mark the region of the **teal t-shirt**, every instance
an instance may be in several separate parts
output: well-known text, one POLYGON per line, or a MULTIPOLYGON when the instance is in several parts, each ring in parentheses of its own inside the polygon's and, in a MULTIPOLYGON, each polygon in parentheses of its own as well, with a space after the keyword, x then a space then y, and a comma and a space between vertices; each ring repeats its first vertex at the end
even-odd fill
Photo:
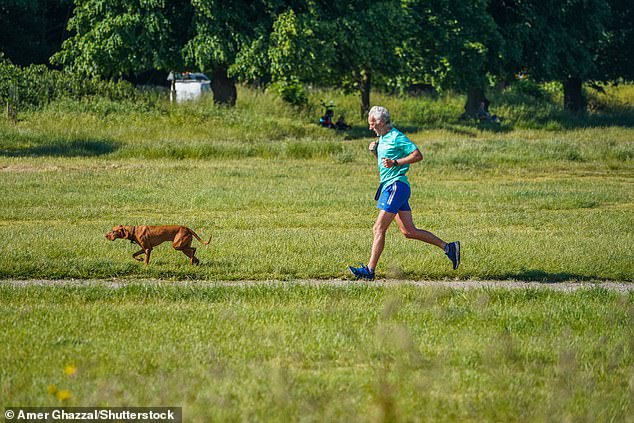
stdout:
POLYGON ((379 138, 377 151, 380 179, 383 189, 392 183, 397 181, 401 181, 409 185, 408 179, 406 175, 409 169, 409 164, 396 166, 391 168, 384 167, 382 163, 382 158, 395 159, 401 159, 417 150, 417 146, 408 138, 402 133, 393 127, 389 132, 379 138))

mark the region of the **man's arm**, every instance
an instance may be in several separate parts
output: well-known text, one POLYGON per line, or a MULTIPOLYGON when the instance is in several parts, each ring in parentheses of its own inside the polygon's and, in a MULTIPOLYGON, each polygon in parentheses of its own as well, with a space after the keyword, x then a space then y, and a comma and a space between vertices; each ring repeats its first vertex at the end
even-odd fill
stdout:
POLYGON ((401 165, 412 164, 422 160, 423 158, 422 153, 417 148, 415 151, 405 157, 396 159, 396 160, 385 158, 382 159, 383 166, 389 168, 401 165))

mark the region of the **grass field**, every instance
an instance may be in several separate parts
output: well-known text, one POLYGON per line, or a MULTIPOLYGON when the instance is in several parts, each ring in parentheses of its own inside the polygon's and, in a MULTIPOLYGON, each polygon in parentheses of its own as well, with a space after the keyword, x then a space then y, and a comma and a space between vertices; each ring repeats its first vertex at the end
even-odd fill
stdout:
MULTIPOLYGON (((183 406, 185 421, 517 421, 632 422, 634 402, 634 295, 593 289, 570 293, 528 289, 485 289, 473 290, 346 284, 306 286, 292 281, 347 279, 346 266, 368 260, 375 210, 376 166, 366 149, 371 137, 363 121, 354 115, 357 99, 332 93, 313 93, 312 105, 320 96, 331 95, 354 128, 345 135, 315 126, 319 108, 293 109, 270 95, 241 89, 235 110, 203 102, 183 105, 114 103, 103 99, 56 102, 41 110, 21 114, 17 123, 0 119, 0 239, 0 279, 27 280, 23 283, 0 282, 0 405, 183 406), (184 255, 164 245, 155 249, 149 267, 130 258, 136 248, 126 241, 107 242, 103 234, 117 224, 184 224, 213 242, 198 249, 201 266, 190 266, 184 255), (49 284, 30 286, 29 279, 118 280, 118 288, 102 282, 87 286, 49 284), (236 287, 225 281, 248 281, 236 287)), ((634 90, 627 84, 596 104, 586 117, 566 115, 550 103, 524 106, 509 94, 495 102, 504 124, 491 128, 457 120, 463 100, 453 95, 438 100, 372 96, 392 110, 396 125, 414 140, 426 158, 410 170, 414 223, 448 240, 461 240, 464 260, 456 273, 439 249, 407 240, 392 227, 376 276, 393 280, 513 280, 551 283, 607 280, 634 283, 634 90)))
MULTIPOLYGON (((328 160, 252 159, 245 163, 237 160, 122 160, 51 158, 9 160, 8 168, 0 173, 3 221, 0 236, 11 241, 0 246, 0 276, 7 278, 71 278, 144 277, 213 279, 217 280, 317 278, 343 277, 345 266, 367 258, 371 242, 371 227, 377 211, 372 198, 376 184, 373 165, 362 156, 354 161, 343 163, 328 160), (183 224, 193 228, 203 237, 213 236, 212 245, 198 249, 203 265, 191 268, 184 256, 165 245, 154 251, 152 267, 141 266, 130 258, 136 247, 125 241, 108 242, 103 235, 116 224, 183 224)), ((461 170, 460 166, 435 164, 458 152, 445 152, 412 170, 413 200, 416 223, 448 240, 460 239, 463 243, 464 262, 459 272, 453 272, 440 250, 404 239, 395 227, 391 230, 379 275, 400 278, 475 278, 548 280, 611 279, 631 281, 634 277, 634 251, 622 246, 633 245, 632 218, 634 194, 630 170, 591 162, 536 164, 549 169, 536 170, 529 168, 461 170)), ((454 147, 477 160, 471 150, 485 147, 464 141, 454 147)))
POLYGON ((0 324, 4 329, 0 350, 0 400, 6 405, 129 406, 148 405, 183 406, 184 422, 233 421, 360 421, 517 421, 632 422, 634 414, 634 294, 621 295, 599 289, 562 293, 545 290, 470 290, 434 289, 402 286, 384 287, 358 284, 338 286, 258 285, 249 287, 166 283, 132 283, 115 288, 104 285, 25 287, 0 284, 0 324))
MULTIPOLYGON (((28 115, 19 123, 0 126, 4 154, 0 154, 0 237, 13 240, 0 246, 0 278, 95 278, 126 277, 227 280, 248 279, 341 278, 346 274, 346 266, 368 259, 371 242, 371 227, 377 212, 372 198, 378 181, 376 166, 366 149, 370 136, 360 124, 347 137, 302 121, 272 122, 252 111, 227 110, 203 103, 197 115, 191 104, 172 112, 60 111, 54 108, 28 115), (136 247, 121 241, 110 243, 102 235, 114 225, 179 224, 190 226, 204 237, 213 236, 212 246, 200 248, 201 267, 189 267, 184 256, 165 245, 154 251, 152 267, 141 266, 130 258, 136 247), (241 113, 254 118, 252 128, 241 113)), ((402 238, 395 226, 388 235, 387 248, 377 273, 380 277, 441 279, 454 278, 545 280, 634 280, 634 260, 632 228, 634 159, 633 129, 627 126, 587 127, 555 131, 528 129, 493 131, 466 125, 409 132, 426 157, 409 171, 413 190, 411 202, 416 224, 448 241, 459 239, 463 245, 463 265, 454 273, 440 250, 402 238)), ((244 101, 261 102, 257 95, 244 101)))

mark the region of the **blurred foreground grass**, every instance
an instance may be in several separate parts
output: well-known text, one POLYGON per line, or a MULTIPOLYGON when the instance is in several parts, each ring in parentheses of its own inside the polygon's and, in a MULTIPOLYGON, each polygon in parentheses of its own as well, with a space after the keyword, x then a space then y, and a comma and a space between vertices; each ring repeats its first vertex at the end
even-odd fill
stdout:
POLYGON ((631 323, 634 316, 634 296, 587 288, 570 293, 541 290, 476 289, 467 291, 405 286, 386 287, 357 284, 334 286, 269 285, 235 286, 133 282, 115 288, 102 284, 87 286, 16 286, 0 282, 0 326, 4 328, 0 352, 0 404, 37 406, 183 406, 184 421, 492 421, 633 421, 634 409, 634 334, 631 323), (66 390, 61 400, 55 394, 66 390))

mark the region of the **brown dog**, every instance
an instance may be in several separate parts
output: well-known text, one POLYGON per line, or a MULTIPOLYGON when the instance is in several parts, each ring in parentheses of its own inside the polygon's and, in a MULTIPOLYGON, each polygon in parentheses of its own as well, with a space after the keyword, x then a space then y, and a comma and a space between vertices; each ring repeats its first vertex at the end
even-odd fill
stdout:
POLYGON ((191 247, 192 237, 196 238, 200 242, 206 245, 210 243, 212 237, 206 242, 201 239, 194 231, 184 226, 171 225, 169 226, 120 226, 112 227, 114 228, 104 236, 109 240, 113 241, 118 238, 126 239, 141 246, 141 250, 133 254, 134 259, 140 261, 144 261, 145 265, 149 263, 152 249, 164 242, 171 241, 174 249, 181 251, 189 258, 192 264, 198 264, 199 260, 195 256, 196 248, 191 247), (138 257, 145 253, 145 259, 138 257))

